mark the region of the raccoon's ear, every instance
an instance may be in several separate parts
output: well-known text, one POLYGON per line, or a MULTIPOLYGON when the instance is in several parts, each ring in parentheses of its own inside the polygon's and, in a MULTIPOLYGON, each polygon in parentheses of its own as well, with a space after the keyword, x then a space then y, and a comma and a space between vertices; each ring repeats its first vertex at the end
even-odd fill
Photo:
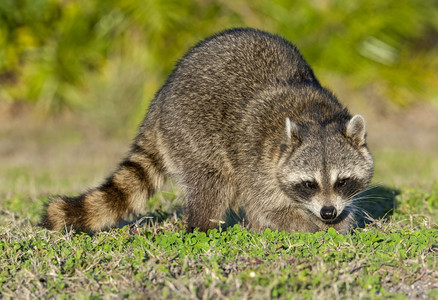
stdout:
POLYGON ((353 116, 346 126, 346 130, 345 133, 348 138, 352 141, 355 146, 360 147, 364 145, 365 145, 366 131, 366 125, 365 120, 361 115, 357 114, 357 115, 353 116))
POLYGON ((301 140, 300 136, 299 131, 298 125, 287 117, 286 119, 285 126, 285 144, 287 145, 291 145, 291 144, 301 140))

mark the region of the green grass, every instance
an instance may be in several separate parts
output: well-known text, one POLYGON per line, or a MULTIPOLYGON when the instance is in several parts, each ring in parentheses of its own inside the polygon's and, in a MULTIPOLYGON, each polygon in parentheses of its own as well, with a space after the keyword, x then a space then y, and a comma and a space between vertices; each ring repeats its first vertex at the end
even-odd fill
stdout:
POLYGON ((384 218, 377 220, 344 236, 332 231, 315 233, 290 233, 267 230, 259 234, 237 225, 221 230, 212 230, 207 233, 186 233, 181 219, 175 215, 175 193, 165 193, 154 198, 149 209, 155 209, 159 220, 147 218, 125 227, 91 235, 70 232, 56 233, 34 226, 41 212, 45 197, 32 200, 17 196, 8 197, 0 205, 0 281, 2 298, 90 298, 95 299, 116 297, 121 298, 253 298, 257 299, 278 298, 332 299, 341 298, 388 298, 405 299, 419 297, 438 298, 438 183, 427 192, 405 188, 398 194, 380 187, 369 197, 382 207, 381 212, 370 204, 367 211, 381 216, 388 212, 384 218))

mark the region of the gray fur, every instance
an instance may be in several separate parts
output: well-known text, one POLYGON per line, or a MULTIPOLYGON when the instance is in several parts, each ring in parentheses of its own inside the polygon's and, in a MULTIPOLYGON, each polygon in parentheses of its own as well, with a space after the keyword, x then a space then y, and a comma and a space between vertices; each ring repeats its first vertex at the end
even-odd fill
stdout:
POLYGON ((332 227, 341 232, 347 232, 353 220, 351 202, 354 195, 366 187, 372 177, 373 161, 365 144, 365 120, 359 116, 352 117, 330 92, 319 84, 311 69, 292 44, 278 36, 252 29, 233 29, 208 38, 193 48, 181 59, 163 87, 158 91, 141 126, 131 152, 121 166, 103 185, 77 197, 57 197, 49 205, 42 223, 46 227, 58 230, 66 226, 84 230, 99 230, 116 224, 132 215, 142 213, 143 202, 155 192, 165 177, 172 176, 183 188, 186 200, 188 230, 197 227, 204 230, 216 227, 229 208, 245 212, 245 224, 259 231, 269 227, 281 230, 314 232, 332 227), (321 217, 324 206, 325 217, 336 210, 337 216, 329 220, 321 217), (348 179, 344 186, 339 186, 343 179, 348 179))

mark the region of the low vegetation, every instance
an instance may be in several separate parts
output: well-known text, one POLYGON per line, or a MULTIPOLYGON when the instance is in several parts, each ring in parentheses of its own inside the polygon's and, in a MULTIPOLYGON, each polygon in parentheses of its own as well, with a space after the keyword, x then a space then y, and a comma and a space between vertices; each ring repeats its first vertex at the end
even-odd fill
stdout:
POLYGON ((178 214, 178 200, 151 200, 156 208, 155 212, 125 227, 91 235, 71 232, 53 233, 35 226, 45 198, 32 202, 22 198, 8 199, 1 205, 0 236, 0 281, 2 298, 44 298, 53 297, 65 299, 90 298, 184 298, 188 299, 241 298, 261 299, 272 298, 337 299, 342 298, 438 298, 438 184, 428 193, 409 188, 399 194, 389 190, 377 188, 361 205, 371 219, 367 224, 344 236, 332 231, 314 233, 290 233, 267 230, 258 234, 239 225, 202 232, 186 233, 181 219, 178 214), (370 217, 373 213, 383 218, 377 220, 370 217), (381 211, 372 207, 381 207, 381 211))

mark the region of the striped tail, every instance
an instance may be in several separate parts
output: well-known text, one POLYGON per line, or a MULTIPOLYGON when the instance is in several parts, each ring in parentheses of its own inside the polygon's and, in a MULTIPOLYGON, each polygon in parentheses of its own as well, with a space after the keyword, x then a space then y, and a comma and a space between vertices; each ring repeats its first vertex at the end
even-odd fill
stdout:
POLYGON ((59 196, 52 199, 46 207, 46 212, 41 221, 40 225, 48 229, 55 230, 61 230, 67 228, 71 228, 77 230, 91 232, 113 227, 118 225, 123 221, 131 220, 135 216, 144 213, 146 200, 151 197, 164 181, 164 169, 163 164, 158 154, 143 149, 139 146, 135 144, 128 158, 121 163, 118 168, 102 185, 76 197, 59 196))

